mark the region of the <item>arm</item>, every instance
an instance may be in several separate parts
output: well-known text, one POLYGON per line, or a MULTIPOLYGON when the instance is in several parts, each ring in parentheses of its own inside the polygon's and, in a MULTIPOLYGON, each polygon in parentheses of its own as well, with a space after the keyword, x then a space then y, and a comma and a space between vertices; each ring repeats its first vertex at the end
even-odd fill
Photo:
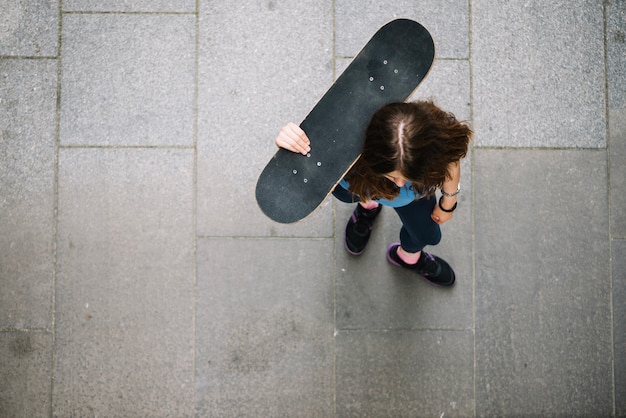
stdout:
POLYGON ((297 125, 291 122, 282 128, 275 140, 276 145, 280 148, 282 148, 305 155, 311 150, 310 141, 305 132, 297 125))
MULTIPOLYGON (((448 166, 448 171, 451 177, 442 184, 442 191, 448 194, 455 194, 459 187, 460 179, 460 161, 456 161, 448 166)), ((437 203, 431 215, 431 217, 436 223, 441 224, 451 219, 454 213, 443 211, 437 203)), ((451 210, 455 205, 457 201, 457 195, 451 197, 443 195, 440 206, 447 210, 451 210)))

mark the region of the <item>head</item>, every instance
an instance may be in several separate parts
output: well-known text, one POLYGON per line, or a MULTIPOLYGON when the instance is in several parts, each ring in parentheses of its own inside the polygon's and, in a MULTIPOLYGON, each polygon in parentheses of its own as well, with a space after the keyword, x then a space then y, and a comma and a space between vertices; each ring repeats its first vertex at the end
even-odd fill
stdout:
POLYGON ((458 122, 453 115, 442 110, 429 100, 409 103, 394 103, 386 105, 374 114, 367 128, 361 156, 347 177, 352 192, 362 196, 391 199, 398 194, 398 188, 410 181, 417 192, 429 195, 449 177, 448 166, 452 163, 458 161, 466 155, 472 132, 466 124, 458 122))

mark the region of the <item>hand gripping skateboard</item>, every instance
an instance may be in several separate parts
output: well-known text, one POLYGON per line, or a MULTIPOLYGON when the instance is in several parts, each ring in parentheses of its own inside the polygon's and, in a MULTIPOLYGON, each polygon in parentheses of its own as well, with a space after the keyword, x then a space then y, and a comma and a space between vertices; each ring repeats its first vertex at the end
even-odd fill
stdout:
POLYGON ((360 156, 366 128, 373 113, 387 103, 405 101, 427 75, 434 60, 435 50, 434 42, 428 31, 417 22, 406 19, 397 19, 380 28, 316 105, 300 125, 311 141, 311 152, 306 156, 280 148, 262 172, 256 185, 256 199, 261 210, 272 220, 282 223, 292 223, 302 219, 311 213, 321 204, 360 156))

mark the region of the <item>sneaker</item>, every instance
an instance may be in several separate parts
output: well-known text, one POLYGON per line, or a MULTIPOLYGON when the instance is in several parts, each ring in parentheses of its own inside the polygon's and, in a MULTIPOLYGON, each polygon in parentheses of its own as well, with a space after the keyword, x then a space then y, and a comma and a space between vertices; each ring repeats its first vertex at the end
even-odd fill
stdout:
POLYGON ((382 209, 382 205, 370 210, 364 208, 358 203, 357 206, 349 220, 346 226, 344 243, 347 251, 353 255, 359 255, 363 253, 365 249, 370 236, 373 225, 376 218, 382 209))
POLYGON ((413 265, 405 263, 397 254, 400 244, 398 243, 392 243, 387 250, 387 260, 393 265, 413 270, 424 278, 433 285, 445 287, 452 286, 455 282, 455 273, 448 263, 444 260, 431 254, 422 251, 419 259, 417 263, 413 265))

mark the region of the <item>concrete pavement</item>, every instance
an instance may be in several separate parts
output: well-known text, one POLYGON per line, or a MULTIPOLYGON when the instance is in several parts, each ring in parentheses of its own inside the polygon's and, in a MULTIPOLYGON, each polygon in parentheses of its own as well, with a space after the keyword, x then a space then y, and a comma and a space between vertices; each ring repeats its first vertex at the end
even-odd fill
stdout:
POLYGON ((626 416, 626 2, 622 0, 528 1, 436 0, 267 0, 228 2, 201 0, 0 0, 0 417, 91 416, 129 417, 332 416, 413 417, 626 416), (438 46, 435 66, 413 98, 430 98, 472 124, 477 136, 464 163, 459 208, 444 230, 443 242, 429 251, 448 259, 458 273, 454 289, 437 289, 385 262, 386 245, 397 239, 400 224, 392 210, 383 211, 366 253, 357 259, 343 251, 343 226, 353 207, 329 200, 309 219, 294 225, 277 225, 263 216, 254 203, 255 179, 274 151, 273 138, 286 121, 299 122, 378 27, 399 16, 417 20, 430 30, 438 46))

